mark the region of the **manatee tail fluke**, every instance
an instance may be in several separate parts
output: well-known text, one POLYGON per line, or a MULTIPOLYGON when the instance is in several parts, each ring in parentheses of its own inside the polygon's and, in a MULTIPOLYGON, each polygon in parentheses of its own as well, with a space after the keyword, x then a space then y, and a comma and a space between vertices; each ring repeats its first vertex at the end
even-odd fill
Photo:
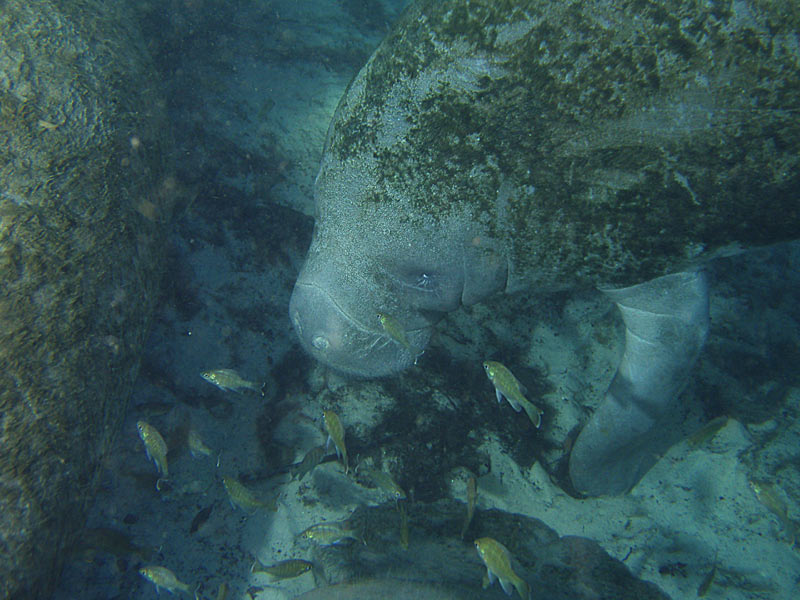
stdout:
POLYGON ((683 387, 704 343, 709 323, 708 289, 704 274, 699 271, 672 274, 624 289, 603 290, 618 307, 626 329, 625 349, 616 374, 607 391, 604 399, 578 437, 572 449, 569 468, 573 484, 578 491, 591 495, 622 494, 631 489, 671 443, 670 437, 674 430, 661 421, 669 417, 672 403, 683 387))

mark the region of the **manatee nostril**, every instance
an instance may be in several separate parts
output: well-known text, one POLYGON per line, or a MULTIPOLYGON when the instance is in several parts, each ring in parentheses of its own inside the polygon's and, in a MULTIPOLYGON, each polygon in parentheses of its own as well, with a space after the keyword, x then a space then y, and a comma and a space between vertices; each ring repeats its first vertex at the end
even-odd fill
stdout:
POLYGON ((318 350, 322 351, 327 350, 330 345, 329 341, 326 337, 321 335, 317 335, 312 338, 312 345, 318 350))

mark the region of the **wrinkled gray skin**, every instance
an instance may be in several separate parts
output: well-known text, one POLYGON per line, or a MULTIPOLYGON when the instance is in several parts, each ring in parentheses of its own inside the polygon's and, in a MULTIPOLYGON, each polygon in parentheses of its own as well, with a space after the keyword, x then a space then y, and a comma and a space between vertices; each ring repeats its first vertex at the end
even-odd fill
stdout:
POLYGON ((152 61, 137 26, 135 4, 122 0, 3 0, 0 4, 0 600, 49 600, 58 584, 62 565, 72 555, 124 416, 159 293, 166 237, 177 190, 165 176, 170 166, 168 122, 152 61), (134 148, 133 135, 141 142, 134 148))
MULTIPOLYGON (((653 280, 655 286, 634 292, 628 311, 657 314, 659 305, 673 306, 681 326, 636 323, 652 334, 658 365, 640 379, 620 371, 609 391, 605 418, 624 432, 597 427, 577 441, 570 470, 577 488, 588 493, 620 493, 639 477, 620 475, 612 486, 601 482, 610 474, 594 470, 629 453, 646 454, 639 447, 679 390, 704 340, 707 318, 705 286, 695 267, 724 250, 794 238, 800 230, 800 103, 799 10, 793 2, 720 2, 712 10, 700 2, 477 2, 418 1, 407 12, 347 89, 331 124, 316 187, 317 221, 313 241, 291 300, 290 315, 304 347, 319 360, 343 372, 368 377, 385 375, 407 367, 426 343, 439 316, 497 292, 526 289, 539 293, 581 286, 620 288, 653 280), (383 332, 376 313, 389 313, 403 325, 412 347, 407 349, 383 332), (655 278, 686 271, 686 281, 655 278), (646 396, 663 383, 670 392, 646 396), (632 415, 630 405, 644 409, 632 415), (669 340, 679 330, 683 339, 669 340)), ((632 325, 625 318, 629 339, 621 365, 648 364, 647 344, 631 347, 632 325)), ((620 473, 642 472, 644 465, 623 464, 620 473)), ((627 294, 611 300, 625 304, 627 294)))

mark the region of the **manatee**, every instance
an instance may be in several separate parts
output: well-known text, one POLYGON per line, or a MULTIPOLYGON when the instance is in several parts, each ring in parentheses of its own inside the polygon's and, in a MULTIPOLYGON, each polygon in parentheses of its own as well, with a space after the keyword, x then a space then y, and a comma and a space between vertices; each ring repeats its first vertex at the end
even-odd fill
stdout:
POLYGON ((290 302, 290 316, 304 348, 321 362, 350 375, 377 378, 406 368, 426 344, 439 317, 498 292, 544 293, 586 287, 601 288, 619 308, 626 328, 626 347, 604 401, 573 444, 569 473, 577 491, 589 494, 622 494, 638 481, 653 459, 658 424, 681 389, 703 345, 708 328, 708 292, 702 265, 719 255, 799 237, 800 228, 800 8, 793 2, 603 1, 574 2, 423 0, 412 4, 345 91, 331 122, 315 187, 316 221, 313 239, 290 302), (409 344, 400 344, 380 327, 378 312, 392 315, 404 328, 409 344))
POLYGON ((175 191, 165 174, 168 126, 163 101, 157 91, 155 71, 135 25, 134 10, 130 3, 99 0, 6 0, 0 3, 0 120, 0 599, 49 598, 58 582, 61 567, 86 518, 104 458, 120 428, 158 293, 165 229, 175 191))

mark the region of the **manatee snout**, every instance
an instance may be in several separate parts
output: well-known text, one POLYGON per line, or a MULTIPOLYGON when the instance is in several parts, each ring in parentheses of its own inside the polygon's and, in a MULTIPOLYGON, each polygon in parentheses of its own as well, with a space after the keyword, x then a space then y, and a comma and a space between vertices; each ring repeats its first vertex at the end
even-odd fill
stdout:
POLYGON ((348 298, 343 298, 325 285, 300 278, 296 284, 289 305, 290 318, 304 349, 321 362, 343 373, 363 377, 378 377, 401 371, 414 362, 416 356, 427 344, 431 334, 430 325, 406 332, 413 346, 410 350, 405 348, 382 330, 378 316, 380 309, 362 296, 353 295, 359 302, 358 309, 349 308, 345 300, 354 300, 348 291, 348 298))

